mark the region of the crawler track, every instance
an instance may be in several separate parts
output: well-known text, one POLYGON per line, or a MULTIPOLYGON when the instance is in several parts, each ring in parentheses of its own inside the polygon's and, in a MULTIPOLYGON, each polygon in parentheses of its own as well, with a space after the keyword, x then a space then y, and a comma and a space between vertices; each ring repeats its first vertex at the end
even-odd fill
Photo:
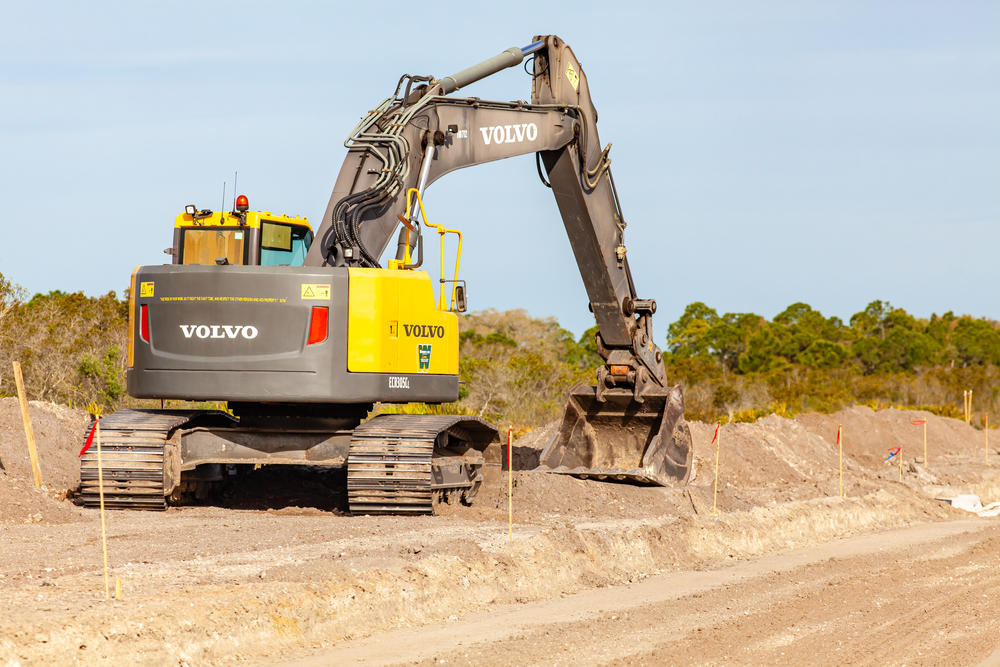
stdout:
MULTIPOLYGON (((104 487, 104 504, 108 509, 166 510, 163 481, 163 463, 164 447, 172 429, 188 420, 193 413, 158 413, 150 411, 122 410, 103 418, 100 423, 101 459, 104 487)), ((99 507, 100 501, 97 442, 81 457, 80 490, 85 507, 99 507)))
POLYGON ((432 514, 436 498, 448 497, 453 501, 460 497, 470 504, 481 483, 482 451, 498 437, 495 429, 479 418, 447 415, 380 415, 355 429, 351 443, 348 461, 348 495, 351 512, 361 514, 432 514))
MULTIPOLYGON (((105 508, 163 511, 167 506, 164 491, 164 447, 173 430, 195 418, 205 416, 210 411, 153 410, 121 410, 101 419, 101 460, 103 471, 105 508)), ((81 476, 80 494, 86 507, 100 507, 97 442, 81 457, 81 476)))

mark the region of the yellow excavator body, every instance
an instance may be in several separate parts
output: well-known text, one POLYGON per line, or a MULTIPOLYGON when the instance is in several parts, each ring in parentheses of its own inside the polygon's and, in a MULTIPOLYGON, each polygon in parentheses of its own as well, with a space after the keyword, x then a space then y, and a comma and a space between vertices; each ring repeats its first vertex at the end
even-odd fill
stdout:
POLYGON ((430 276, 425 271, 350 268, 350 277, 348 339, 348 371, 353 372, 438 374, 457 375, 459 363, 457 315, 452 312, 438 310, 430 276))

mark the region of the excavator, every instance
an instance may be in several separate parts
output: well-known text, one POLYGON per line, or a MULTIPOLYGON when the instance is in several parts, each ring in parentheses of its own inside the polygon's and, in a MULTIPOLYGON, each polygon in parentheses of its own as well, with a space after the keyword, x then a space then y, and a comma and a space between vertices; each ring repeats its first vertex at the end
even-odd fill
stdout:
POLYGON ((393 94, 364 115, 345 141, 347 153, 318 230, 305 219, 250 210, 246 196, 236 198, 232 211, 216 212, 190 205, 175 219, 171 264, 136 267, 130 283, 127 391, 135 399, 225 401, 228 410, 119 410, 101 420, 102 466, 93 447, 81 459, 81 492, 85 505, 115 508, 161 510, 188 497, 203 498, 219 481, 266 463, 346 467, 349 507, 354 514, 433 514, 436 503, 472 503, 483 482, 484 450, 499 439, 496 429, 481 418, 462 415, 370 414, 376 404, 457 402, 459 395, 459 314, 467 310, 466 284, 458 277, 462 233, 428 221, 422 198, 430 184, 454 170, 534 152, 540 181, 553 192, 597 323, 596 348, 605 363, 596 370, 596 383, 572 387, 559 430, 540 453, 540 472, 661 486, 684 485, 690 475, 692 452, 680 386, 668 387, 661 351, 652 340, 656 300, 639 298, 630 271, 624 237, 626 226, 610 167, 610 143, 602 149, 586 74, 567 43, 549 34, 444 78, 403 74, 393 94), (531 101, 496 102, 452 94, 497 72, 523 63, 533 77, 531 101), (438 297, 423 264, 425 235, 437 233, 442 243, 438 297), (459 236, 455 271, 446 275, 444 240, 449 233, 459 236), (394 235, 395 257, 379 264, 394 235))

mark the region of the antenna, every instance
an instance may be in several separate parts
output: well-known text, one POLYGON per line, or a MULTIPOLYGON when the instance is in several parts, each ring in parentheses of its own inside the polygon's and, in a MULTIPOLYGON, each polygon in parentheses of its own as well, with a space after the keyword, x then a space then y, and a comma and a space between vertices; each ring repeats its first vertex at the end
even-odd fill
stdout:
POLYGON ((224 211, 224 206, 226 190, 226 182, 224 182, 223 196, 222 201, 222 205, 220 209, 220 212, 224 211))
POLYGON ((236 200, 238 192, 237 193, 238 175, 238 170, 234 177, 234 198, 233 211, 236 212, 236 200))

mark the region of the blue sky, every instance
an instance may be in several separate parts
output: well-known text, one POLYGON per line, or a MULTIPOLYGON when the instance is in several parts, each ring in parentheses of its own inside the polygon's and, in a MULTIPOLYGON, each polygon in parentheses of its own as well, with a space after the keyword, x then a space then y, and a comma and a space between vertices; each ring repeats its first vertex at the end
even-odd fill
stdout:
MULTIPOLYGON (((344 156, 343 140, 362 114, 390 94, 402 73, 445 76, 540 34, 557 33, 573 47, 589 78, 603 141, 615 143, 610 156, 629 229, 625 240, 640 297, 658 299, 657 343, 688 302, 703 301, 721 312, 755 312, 770 317, 797 300, 844 319, 880 298, 922 317, 947 310, 1000 319, 1000 264, 996 260, 1000 187, 1000 2, 946 2, 454 3, 308 3, 16 3, 0 0, 0 230, 0 272, 34 292, 62 289, 94 295, 125 288, 133 266, 165 262, 173 218, 187 203, 218 209, 225 180, 231 205, 233 172, 253 208, 302 215, 319 222, 344 156)), ((427 193, 428 216, 465 232, 462 274, 469 284, 470 308, 526 308, 533 316, 553 316, 577 335, 591 324, 587 301, 552 195, 538 181, 532 156, 460 171, 435 183, 427 193)), ((513 68, 462 91, 487 99, 529 98, 530 78, 513 68)))

